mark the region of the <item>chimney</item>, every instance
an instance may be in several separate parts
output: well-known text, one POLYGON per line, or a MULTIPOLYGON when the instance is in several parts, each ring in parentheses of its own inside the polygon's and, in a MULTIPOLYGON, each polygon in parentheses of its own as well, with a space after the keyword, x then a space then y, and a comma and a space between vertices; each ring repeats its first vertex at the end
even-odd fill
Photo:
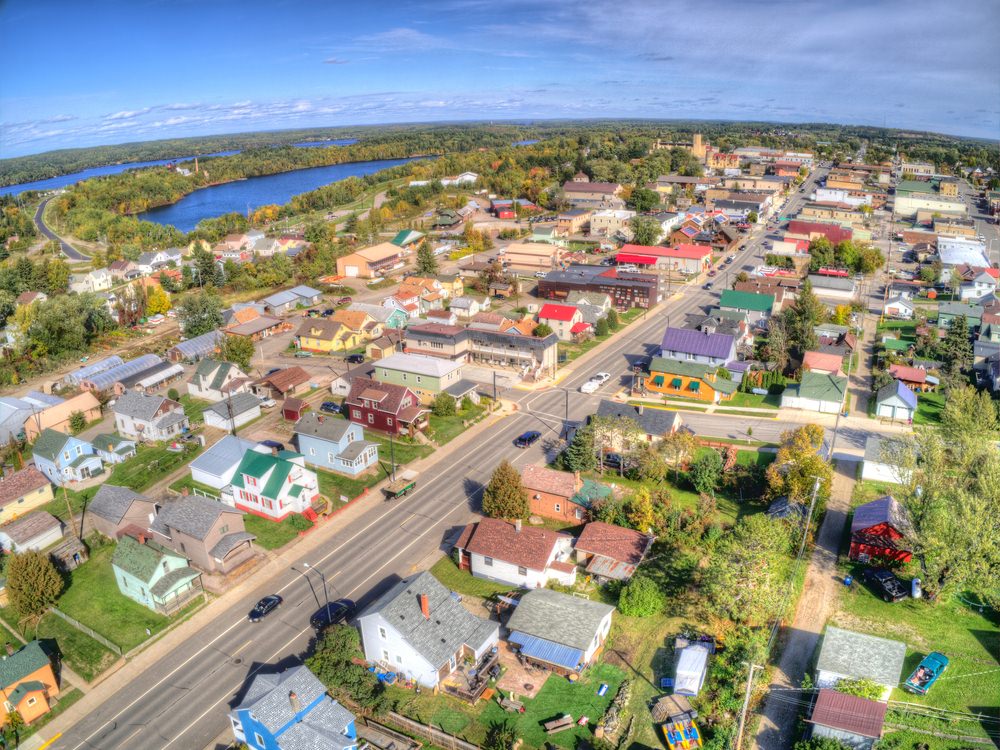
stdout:
POLYGON ((521 531, 522 523, 521 519, 516 519, 514 522, 515 533, 520 533, 521 531))
POLYGON ((430 613, 429 600, 427 594, 419 594, 419 600, 421 611, 425 619, 428 620, 430 619, 430 613))
POLYGON ((10 656, 14 655, 15 651, 15 650, 10 642, 6 642, 5 645, 6 652, 8 656, 10 656))
POLYGON ((301 710, 302 708, 300 699, 294 691, 290 691, 288 697, 290 706, 293 713, 297 715, 301 710))

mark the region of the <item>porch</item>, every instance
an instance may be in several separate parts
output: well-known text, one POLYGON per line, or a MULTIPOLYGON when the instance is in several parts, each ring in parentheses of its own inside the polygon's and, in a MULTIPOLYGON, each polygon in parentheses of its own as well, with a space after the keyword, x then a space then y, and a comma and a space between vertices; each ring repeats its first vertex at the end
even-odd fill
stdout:
POLYGON ((494 647, 488 651, 475 663, 469 663, 461 662, 456 669, 443 680, 441 684, 443 690, 448 694, 471 703, 477 702, 488 686, 491 678, 499 676, 499 647, 494 647))

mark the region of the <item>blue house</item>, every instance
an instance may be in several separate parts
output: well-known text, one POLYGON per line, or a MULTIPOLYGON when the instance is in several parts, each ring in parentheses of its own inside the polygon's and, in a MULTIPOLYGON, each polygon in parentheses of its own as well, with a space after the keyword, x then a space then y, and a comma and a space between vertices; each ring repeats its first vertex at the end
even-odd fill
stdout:
POLYGON ((79 438, 67 435, 47 427, 40 434, 33 448, 33 458, 36 466, 53 484, 60 486, 72 481, 81 481, 103 473, 103 462, 92 444, 79 438))
POLYGON ((298 750, 308 748, 322 748, 332 750, 355 750, 358 746, 354 715, 326 694, 324 686, 305 666, 298 666, 277 674, 258 674, 248 686, 244 700, 229 714, 236 740, 255 750, 298 750))
POLYGON ((356 476, 378 462, 378 443, 365 440, 361 425, 343 419, 312 412, 308 412, 299 419, 294 428, 297 440, 299 451, 304 457, 307 464, 352 476, 356 476))
POLYGON ((111 464, 121 463, 137 454, 137 447, 134 441, 112 433, 103 433, 94 437, 93 442, 97 455, 106 463, 111 464))

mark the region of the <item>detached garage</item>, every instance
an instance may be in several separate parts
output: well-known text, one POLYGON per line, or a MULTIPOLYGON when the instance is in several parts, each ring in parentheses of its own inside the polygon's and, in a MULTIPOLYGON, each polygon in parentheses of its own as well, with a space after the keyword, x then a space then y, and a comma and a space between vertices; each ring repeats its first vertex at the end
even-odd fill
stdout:
POLYGON ((879 389, 876 395, 876 417, 907 421, 912 420, 918 405, 916 394, 899 379, 886 385, 879 389))
POLYGON ((228 431, 234 430, 261 416, 261 400, 255 395, 248 393, 237 393, 206 408, 203 412, 203 418, 206 425, 219 428, 228 431))
POLYGON ((843 406, 848 384, 848 378, 808 371, 803 373, 801 384, 787 386, 781 398, 781 407, 800 409, 822 413, 838 413, 843 406))

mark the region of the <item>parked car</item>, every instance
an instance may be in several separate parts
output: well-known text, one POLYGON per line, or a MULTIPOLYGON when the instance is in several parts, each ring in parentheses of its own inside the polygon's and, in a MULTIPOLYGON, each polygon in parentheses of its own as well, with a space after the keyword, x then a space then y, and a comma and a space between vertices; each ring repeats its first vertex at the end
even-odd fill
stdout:
POLYGON ((861 578, 872 587, 875 593, 887 602, 895 602, 900 601, 908 596, 906 588, 901 580, 890 571, 883 569, 865 568, 862 573, 861 578))
POLYGON ((342 413, 342 407, 335 402, 327 401, 322 403, 320 407, 320 411, 330 414, 338 414, 342 413))
POLYGON ((630 467, 632 462, 618 453, 613 452, 604 454, 603 461, 605 469, 622 470, 626 470, 630 467))
POLYGON ((282 597, 276 594, 271 594, 260 599, 248 615, 249 622, 257 622, 278 607, 283 601, 282 597))
POLYGON ((259 441, 259 444, 272 449, 275 450, 281 451, 285 450, 285 445, 278 441, 267 439, 265 440, 259 441))
POLYGON ((362 364, 365 360, 365 356, 359 353, 355 353, 347 356, 346 361, 352 364, 362 364))
POLYGON ((348 296, 344 296, 337 299, 334 305, 344 305, 353 303, 352 297, 348 296))
POLYGON ((541 271, 539 271, 534 274, 535 278, 543 279, 547 277, 547 272, 541 271))
POLYGON ((276 401, 273 399, 268 397, 261 400, 261 408, 272 408, 276 406, 276 401))
POLYGON ((270 375, 281 370, 283 368, 277 367, 273 367, 275 368, 271 368, 265 373, 265 377, 270 375))
POLYGON ((332 316, 335 312, 334 308, 329 308, 324 310, 321 317, 327 318, 332 316))
POLYGON ((297 358, 311 358, 313 355, 313 353, 309 351, 300 350, 295 352, 294 356, 297 358))
POLYGON ((310 624, 315 630, 320 631, 331 625, 342 623, 349 619, 354 613, 356 609, 356 603, 349 599, 339 599, 322 606, 310 619, 310 624))
POLYGON ((514 441, 514 446, 521 448, 528 448, 540 439, 541 433, 537 431, 528 431, 517 437, 514 441))

